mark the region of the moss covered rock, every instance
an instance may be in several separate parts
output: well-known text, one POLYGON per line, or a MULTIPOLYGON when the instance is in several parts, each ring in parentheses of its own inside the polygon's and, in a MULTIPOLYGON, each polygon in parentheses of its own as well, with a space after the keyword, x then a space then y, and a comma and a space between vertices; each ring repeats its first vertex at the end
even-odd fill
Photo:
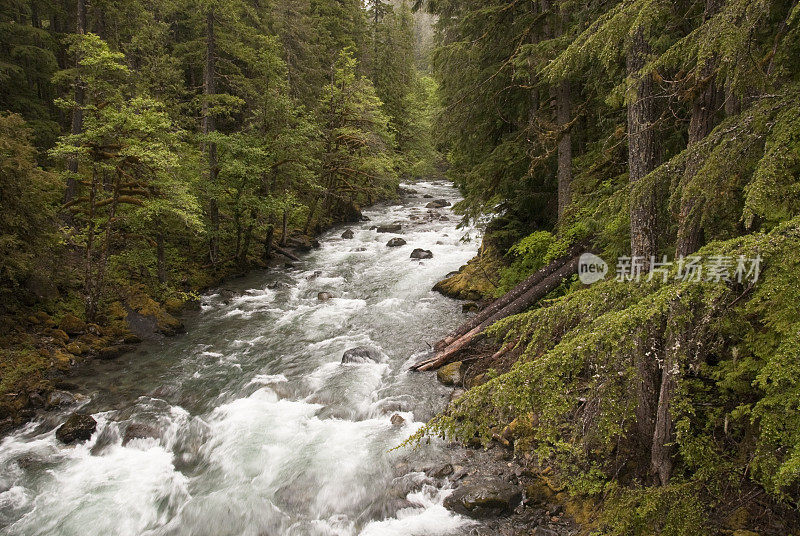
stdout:
POLYGON ((506 265, 501 252, 491 241, 484 240, 478 255, 463 266, 454 274, 437 283, 433 288, 433 290, 451 298, 475 302, 485 299, 493 298, 498 291, 497 284, 488 277, 498 274, 506 265))
POLYGON ((441 367, 437 372, 437 377, 438 381, 447 386, 454 386, 459 385, 463 382, 462 368, 463 362, 455 362, 441 367))
POLYGON ((77 335, 86 332, 86 323, 71 313, 67 313, 61 320, 59 324, 59 329, 60 329, 69 335, 77 335))

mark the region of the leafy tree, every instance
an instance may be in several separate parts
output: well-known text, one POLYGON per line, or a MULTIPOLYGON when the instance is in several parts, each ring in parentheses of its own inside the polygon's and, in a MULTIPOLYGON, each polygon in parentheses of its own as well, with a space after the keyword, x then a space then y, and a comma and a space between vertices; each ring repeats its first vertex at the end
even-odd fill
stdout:
POLYGON ((329 218, 354 219, 361 203, 369 203, 391 191, 395 183, 394 156, 392 149, 394 139, 389 130, 389 121, 382 111, 381 103, 370 81, 357 73, 357 62, 350 48, 341 51, 335 66, 334 76, 323 92, 320 109, 324 122, 322 126, 322 150, 320 180, 322 191, 312 199, 306 229, 315 221, 319 227, 329 218))
POLYGON ((18 114, 2 113, 0 117, 0 203, 4 209, 0 213, 0 295, 4 304, 9 305, 19 295, 22 285, 30 274, 39 266, 36 261, 37 257, 46 253, 48 247, 53 247, 56 240, 53 218, 53 201, 58 193, 56 180, 54 176, 38 167, 36 163, 36 150, 32 144, 32 131, 18 114))
MULTIPOLYGON (((105 289, 108 263, 118 246, 120 229, 132 221, 146 232, 160 233, 165 219, 173 217, 198 229, 197 204, 178 170, 182 164, 178 156, 180 136, 160 103, 147 98, 126 96, 124 82, 130 73, 123 63, 123 54, 110 51, 106 43, 93 34, 73 36, 70 51, 80 59, 76 68, 60 72, 57 78, 82 80, 86 89, 83 107, 84 127, 82 133, 63 136, 51 153, 52 157, 76 160, 79 164, 76 179, 82 187, 82 194, 66 205, 75 215, 79 227, 72 239, 83 247, 85 253, 84 280, 85 314, 91 322, 98 318, 105 289)), ((69 109, 76 104, 65 100, 61 103, 69 109)))

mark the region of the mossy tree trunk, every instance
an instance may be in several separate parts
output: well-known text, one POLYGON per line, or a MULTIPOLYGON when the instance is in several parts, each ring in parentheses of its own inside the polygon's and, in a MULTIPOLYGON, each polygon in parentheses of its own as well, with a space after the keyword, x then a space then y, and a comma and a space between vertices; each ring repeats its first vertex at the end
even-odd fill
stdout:
POLYGON ((654 126, 656 119, 656 112, 653 94, 653 79, 651 74, 641 73, 651 49, 645 38, 643 27, 634 32, 627 56, 627 71, 629 84, 627 113, 629 152, 628 160, 629 168, 629 180, 631 188, 630 215, 631 256, 649 261, 656 253, 657 224, 655 192, 637 190, 636 185, 657 166, 654 126))

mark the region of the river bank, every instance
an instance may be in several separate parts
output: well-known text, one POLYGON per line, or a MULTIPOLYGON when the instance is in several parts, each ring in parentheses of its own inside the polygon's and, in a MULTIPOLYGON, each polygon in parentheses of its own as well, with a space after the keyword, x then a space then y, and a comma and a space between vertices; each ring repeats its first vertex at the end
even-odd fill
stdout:
POLYGON ((464 264, 476 253, 480 237, 473 229, 459 230, 447 208, 427 209, 432 199, 456 200, 456 193, 446 183, 422 184, 402 202, 364 211, 374 221, 351 225, 352 237, 338 228, 320 237, 321 247, 306 254, 303 263, 283 270, 254 272, 202 297, 199 310, 185 313, 186 333, 176 337, 142 341, 136 349, 113 360, 93 360, 69 376, 82 399, 44 414, 7 437, 0 446, 0 464, 3 476, 0 513, 7 534, 138 534, 146 532, 157 534, 364 534, 455 533, 472 525, 468 518, 452 515, 442 504, 452 485, 428 476, 423 469, 454 464, 457 450, 438 440, 420 448, 393 450, 447 404, 453 390, 438 383, 433 375, 408 374, 408 366, 430 350, 427 344, 464 319, 460 304, 429 290, 442 276, 464 264), (91 415, 97 426, 89 440, 66 448, 56 437, 56 429, 75 411, 91 415), (342 363, 344 352, 358 347, 369 347, 374 357, 361 363, 342 363), (116 516, 108 516, 109 508, 121 502, 132 506, 116 516), (432 252, 433 260, 411 258, 415 249, 432 252), (377 226, 400 224, 398 232, 379 233, 377 226), (387 247, 393 237, 407 241, 405 246, 387 247))
MULTIPOLYGON (((0 318, 0 437, 35 418, 39 413, 75 403, 74 384, 68 378, 75 371, 90 364, 95 360, 113 360, 136 349, 143 341, 175 336, 184 331, 183 316, 199 308, 202 294, 245 276, 253 270, 283 269, 299 261, 299 257, 319 247, 318 238, 330 229, 315 228, 310 236, 299 229, 288 228, 285 240, 278 229, 268 257, 252 256, 247 267, 229 263, 215 268, 208 266, 183 266, 181 281, 166 291, 130 281, 109 290, 110 297, 104 316, 95 323, 87 323, 82 318, 83 304, 79 287, 61 287, 53 281, 32 279, 32 293, 37 298, 27 305, 18 305, 0 318)), ((353 209, 336 226, 361 221, 361 210, 353 209)), ((408 192, 398 187, 398 197, 408 192)))

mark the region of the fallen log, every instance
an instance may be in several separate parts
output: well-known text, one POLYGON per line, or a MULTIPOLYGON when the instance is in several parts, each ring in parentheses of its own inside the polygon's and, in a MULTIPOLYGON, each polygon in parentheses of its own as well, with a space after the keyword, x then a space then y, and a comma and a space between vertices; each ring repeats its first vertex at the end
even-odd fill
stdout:
POLYGON ((423 371, 435 369, 440 367, 447 363, 454 355, 482 338, 486 329, 497 321, 510 316, 521 313, 560 285, 565 278, 577 273, 580 255, 576 254, 554 272, 535 285, 522 295, 457 339, 442 350, 437 352, 432 358, 413 365, 410 370, 423 371))
POLYGON ((464 323, 435 345, 437 351, 445 348, 462 336, 472 330, 523 295, 576 256, 582 253, 586 246, 585 244, 577 244, 569 249, 566 254, 553 261, 535 273, 519 284, 510 291, 479 312, 475 317, 464 323))
POLYGON ((272 245, 272 249, 278 253, 292 260, 297 262, 301 262, 301 259, 285 249, 276 245, 272 245))

